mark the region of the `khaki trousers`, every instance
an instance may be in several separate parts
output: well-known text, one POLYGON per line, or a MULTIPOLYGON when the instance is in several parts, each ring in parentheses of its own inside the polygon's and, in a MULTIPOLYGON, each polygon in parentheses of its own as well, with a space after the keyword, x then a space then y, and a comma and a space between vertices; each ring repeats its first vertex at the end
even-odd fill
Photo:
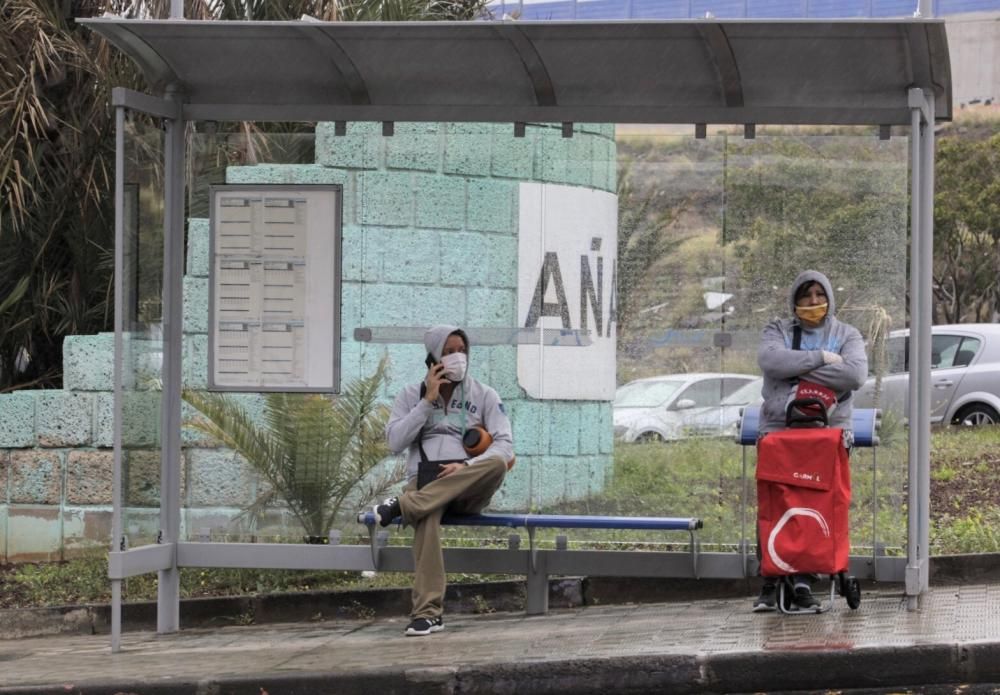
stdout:
POLYGON ((412 595, 411 618, 433 618, 442 615, 446 581, 441 543, 441 518, 446 511, 459 514, 473 514, 481 512, 489 503, 493 495, 499 488, 507 471, 506 462, 499 458, 491 458, 466 467, 446 477, 432 482, 417 491, 415 481, 408 484, 399 499, 404 521, 414 527, 413 553, 415 574, 412 595))

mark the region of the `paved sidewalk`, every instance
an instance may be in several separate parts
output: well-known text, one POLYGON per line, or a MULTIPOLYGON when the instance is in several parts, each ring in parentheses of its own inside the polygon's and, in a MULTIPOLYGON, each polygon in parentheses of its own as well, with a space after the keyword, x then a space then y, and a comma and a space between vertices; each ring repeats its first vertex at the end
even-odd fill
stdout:
POLYGON ((111 655, 108 635, 50 637, 0 642, 0 693, 135 693, 139 695, 181 693, 277 695, 315 693, 518 693, 736 692, 917 686, 939 683, 1000 683, 1000 584, 934 586, 919 611, 909 613, 898 586, 865 593, 860 609, 852 612, 841 598, 829 614, 806 616, 749 613, 749 598, 618 606, 600 606, 554 611, 543 617, 506 614, 446 616, 446 630, 424 638, 403 637, 406 618, 183 630, 176 634, 125 633, 122 653, 111 655))

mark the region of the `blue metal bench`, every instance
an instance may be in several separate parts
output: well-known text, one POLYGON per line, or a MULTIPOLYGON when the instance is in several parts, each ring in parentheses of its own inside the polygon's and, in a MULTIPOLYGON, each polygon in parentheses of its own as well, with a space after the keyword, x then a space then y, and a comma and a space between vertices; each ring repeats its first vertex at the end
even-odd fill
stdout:
MULTIPOLYGON (((854 436, 854 447, 874 447, 879 445, 879 439, 877 433, 881 420, 881 411, 877 409, 865 409, 855 408, 852 414, 852 428, 854 436)), ((737 442, 744 446, 755 446, 759 437, 760 415, 760 406, 748 406, 743 412, 740 421, 737 437, 737 442)))
MULTIPOLYGON (((520 536, 511 535, 508 548, 448 548, 444 550, 446 565, 451 572, 522 574, 527 576, 527 614, 541 614, 548 609, 548 575, 634 576, 653 577, 698 577, 702 570, 710 577, 750 577, 756 570, 748 565, 753 559, 749 543, 741 540, 742 555, 731 553, 701 553, 696 531, 704 525, 699 518, 559 515, 489 513, 476 515, 445 515, 441 523, 453 526, 488 527, 526 529, 529 539, 529 550, 520 550, 520 536), (566 536, 557 536, 555 550, 536 548, 535 530, 547 528, 670 531, 687 531, 690 537, 690 552, 579 550, 568 551, 566 536)), ((364 512, 357 518, 369 531, 373 567, 387 571, 413 571, 407 548, 388 547, 388 532, 379 528, 372 512, 364 512)), ((744 446, 743 539, 747 538, 745 517, 747 492, 746 447, 756 445, 760 418, 759 407, 747 407, 743 413, 736 441, 744 446)), ((879 411, 872 409, 855 409, 853 417, 854 443, 856 447, 875 447, 878 443, 879 411)))
MULTIPOLYGON (((523 528, 527 530, 529 541, 528 561, 525 573, 528 577, 527 614, 543 613, 547 610, 548 578, 551 562, 541 563, 535 541, 535 530, 542 528, 672 531, 687 531, 690 539, 691 576, 697 577, 699 545, 695 532, 704 526, 699 518, 598 516, 487 513, 472 515, 445 514, 441 524, 456 526, 523 528)), ((381 550, 386 544, 387 536, 385 532, 379 533, 374 513, 370 511, 359 514, 358 521, 367 526, 371 543, 373 563, 376 569, 382 569, 381 550)), ((612 557, 627 554, 613 551, 591 551, 591 561, 585 560, 583 564, 592 566, 595 573, 608 568, 608 561, 621 563, 624 559, 612 557)), ((567 550, 566 536, 557 536, 555 553, 561 553, 567 550)), ((508 551, 519 552, 520 538, 512 535, 508 551)), ((574 552, 578 557, 586 555, 587 551, 574 552)), ((402 519, 396 518, 393 523, 399 524, 402 519)), ((648 553, 648 555, 663 555, 660 553, 648 553)))

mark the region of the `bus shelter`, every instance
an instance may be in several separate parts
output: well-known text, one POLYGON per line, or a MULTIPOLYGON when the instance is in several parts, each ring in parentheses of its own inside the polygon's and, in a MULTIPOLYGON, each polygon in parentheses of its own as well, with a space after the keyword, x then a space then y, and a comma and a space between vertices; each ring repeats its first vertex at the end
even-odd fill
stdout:
MULTIPOLYGON (((935 123, 951 119, 950 66, 942 21, 745 21, 360 23, 187 21, 180 17, 169 20, 137 20, 109 17, 82 20, 140 65, 151 91, 147 94, 118 87, 113 95, 117 115, 114 457, 114 504, 109 572, 113 587, 112 648, 120 649, 121 587, 127 577, 158 571, 158 632, 179 629, 179 567, 265 567, 295 569, 372 569, 369 547, 206 542, 181 531, 182 382, 184 373, 186 181, 190 127, 222 121, 329 122, 333 137, 349 137, 353 123, 379 123, 372 137, 390 137, 406 123, 507 124, 516 139, 534 124, 548 124, 563 139, 579 138, 580 124, 685 124, 694 126, 695 138, 705 139, 708 124, 738 126, 744 139, 753 139, 761 126, 872 126, 886 142, 894 129, 908 129, 910 375, 905 558, 875 558, 868 575, 904 581, 911 608, 928 587, 931 279, 935 123), (162 339, 157 391, 159 483, 156 539, 132 548, 127 540, 124 460, 128 457, 129 409, 137 407, 124 357, 135 337, 130 332, 126 269, 136 263, 136 240, 128 227, 141 195, 125 184, 126 122, 133 112, 162 122, 162 148, 149 154, 162 169, 162 339)), ((355 326, 338 305, 326 340, 336 342, 336 329, 359 341, 406 342, 406 331, 355 326)), ((738 577, 746 575, 745 557, 706 553, 699 576, 738 577)), ((338 391, 342 366, 335 355, 331 364, 311 364, 316 381, 297 390, 338 391)), ((383 558, 387 569, 407 564, 407 548, 389 548, 383 558)), ((689 576, 690 570, 665 560, 656 576, 689 576)), ((520 323, 512 326, 495 343, 525 341, 520 323)), ((268 390, 235 384, 233 391, 268 390)), ((626 562, 612 573, 634 573, 626 562)), ((325 212, 339 217, 342 202, 325 212)), ((475 571, 476 559, 471 554, 467 571, 475 571)), ((902 246, 889 252, 906 256, 902 246)))

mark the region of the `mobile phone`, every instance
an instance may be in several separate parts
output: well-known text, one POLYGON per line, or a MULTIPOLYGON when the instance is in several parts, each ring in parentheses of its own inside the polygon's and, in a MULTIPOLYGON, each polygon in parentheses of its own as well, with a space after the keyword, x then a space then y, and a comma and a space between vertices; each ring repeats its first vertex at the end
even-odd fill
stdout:
POLYGON ((425 362, 426 366, 430 369, 434 367, 438 362, 431 353, 428 353, 425 362))

